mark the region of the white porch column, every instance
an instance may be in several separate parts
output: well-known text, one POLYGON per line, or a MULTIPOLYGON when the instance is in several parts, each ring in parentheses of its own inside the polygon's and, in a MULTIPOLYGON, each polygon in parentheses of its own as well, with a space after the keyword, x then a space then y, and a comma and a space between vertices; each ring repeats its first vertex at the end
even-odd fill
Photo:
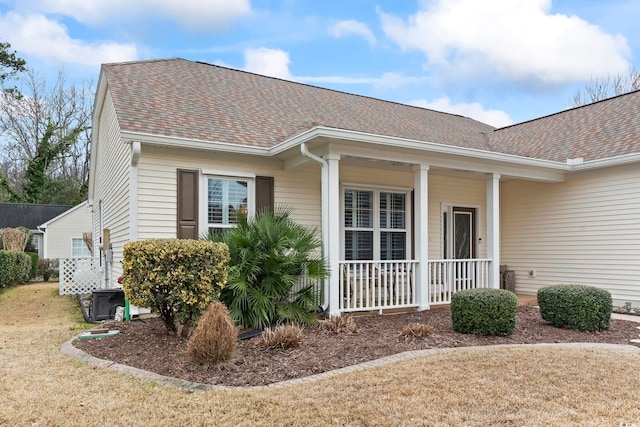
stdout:
POLYGON ((327 183, 326 187, 327 195, 325 199, 328 206, 326 242, 328 255, 328 259, 331 273, 329 280, 329 299, 328 312, 330 316, 339 315, 339 299, 340 295, 339 272, 340 248, 341 248, 340 235, 340 198, 339 175, 339 167, 340 155, 334 154, 329 154, 322 157, 327 161, 327 183))
POLYGON ((488 287, 493 288, 500 288, 499 279, 500 275, 499 271, 500 261, 500 174, 492 173, 494 174, 488 174, 486 183, 487 227, 487 234, 486 238, 487 244, 487 257, 492 260, 489 265, 488 287))
POLYGON ((415 286, 417 310, 425 310, 429 308, 429 290, 430 286, 429 279, 428 254, 429 241, 428 236, 428 177, 429 165, 418 164, 414 166, 414 210, 412 214, 414 218, 414 239, 415 260, 418 261, 416 273, 416 286, 415 286))

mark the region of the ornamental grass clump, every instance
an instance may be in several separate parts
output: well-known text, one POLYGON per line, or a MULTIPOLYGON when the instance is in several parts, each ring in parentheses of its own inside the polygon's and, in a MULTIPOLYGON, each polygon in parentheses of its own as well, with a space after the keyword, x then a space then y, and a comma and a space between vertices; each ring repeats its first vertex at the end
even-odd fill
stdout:
POLYGON ((238 331, 225 305, 218 301, 210 306, 198 321, 198 324, 190 336, 187 347, 187 353, 191 361, 195 363, 207 365, 213 365, 228 361, 233 357, 237 344, 238 331))
POLYGON ((260 345, 266 349, 283 349, 299 347, 299 346, 302 341, 303 337, 302 329, 296 325, 287 324, 278 326, 274 329, 265 329, 262 333, 260 339, 260 345))
POLYGON ((457 332, 482 335, 510 335, 515 328, 517 313, 517 298, 515 294, 507 290, 495 289, 472 289, 458 292, 453 295, 451 302, 451 312, 453 328, 457 332))
POLYGON ((401 332, 401 336, 408 338, 423 338, 431 336, 433 333, 433 328, 429 325, 417 322, 412 322, 407 325, 403 328, 401 332))
POLYGON ((358 332, 358 328, 353 316, 349 315, 338 315, 336 316, 332 316, 326 319, 321 320, 319 323, 320 328, 324 330, 336 333, 340 333, 342 332, 350 334, 358 332))
POLYGON ((2 241, 2 246, 4 250, 19 252, 23 252, 25 249, 30 239, 31 235, 30 230, 21 228, 4 228, 0 230, 0 238, 2 241))
POLYGON ((201 315, 211 303, 217 300, 227 280, 227 266, 229 259, 228 249, 225 244, 199 240, 152 239, 148 240, 130 242, 124 245, 122 285, 127 299, 136 306, 149 308, 156 312, 169 330, 187 337, 201 315))
POLYGON ((540 288, 537 293, 537 299, 542 319, 557 327, 583 331, 595 331, 609 328, 612 308, 612 297, 608 291, 591 286, 572 284, 565 284, 540 288))

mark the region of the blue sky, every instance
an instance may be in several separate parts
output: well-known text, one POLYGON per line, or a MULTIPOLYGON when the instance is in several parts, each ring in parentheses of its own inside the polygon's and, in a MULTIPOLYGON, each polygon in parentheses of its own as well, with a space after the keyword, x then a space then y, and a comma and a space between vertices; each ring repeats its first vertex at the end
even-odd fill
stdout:
POLYGON ((28 65, 44 75, 54 76, 60 68, 65 68, 72 80, 97 82, 100 63, 173 57, 207 62, 363 95, 460 114, 497 126, 529 120, 570 107, 572 94, 591 78, 608 73, 627 72, 630 67, 640 68, 640 0, 433 0, 411 1, 389 0, 78 0, 0 0, 0 41, 9 42, 28 65))

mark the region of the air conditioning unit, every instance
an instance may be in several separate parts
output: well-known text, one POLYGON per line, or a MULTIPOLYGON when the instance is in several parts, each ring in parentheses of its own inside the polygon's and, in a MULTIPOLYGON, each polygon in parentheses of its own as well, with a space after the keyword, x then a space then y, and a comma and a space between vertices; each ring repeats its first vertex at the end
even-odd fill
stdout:
POLYGON ((121 289, 100 289, 92 291, 92 308, 91 317, 93 321, 114 319, 117 307, 125 307, 125 302, 124 291, 121 289))

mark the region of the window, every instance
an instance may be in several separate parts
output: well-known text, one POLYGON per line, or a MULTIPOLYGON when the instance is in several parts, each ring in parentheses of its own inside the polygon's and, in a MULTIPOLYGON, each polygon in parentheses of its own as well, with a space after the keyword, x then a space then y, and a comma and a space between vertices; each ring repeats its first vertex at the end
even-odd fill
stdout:
POLYGON ((81 257, 91 257, 91 252, 82 238, 72 238, 72 252, 71 256, 74 258, 81 257))
POLYGON ((238 221, 239 216, 248 214, 248 201, 249 197, 248 184, 249 180, 243 179, 221 178, 207 178, 207 225, 210 232, 220 231, 226 228, 233 227, 238 221))
POLYGON ((408 241, 407 230, 407 192, 351 189, 345 189, 344 194, 344 247, 346 260, 404 260, 407 256, 408 241))

